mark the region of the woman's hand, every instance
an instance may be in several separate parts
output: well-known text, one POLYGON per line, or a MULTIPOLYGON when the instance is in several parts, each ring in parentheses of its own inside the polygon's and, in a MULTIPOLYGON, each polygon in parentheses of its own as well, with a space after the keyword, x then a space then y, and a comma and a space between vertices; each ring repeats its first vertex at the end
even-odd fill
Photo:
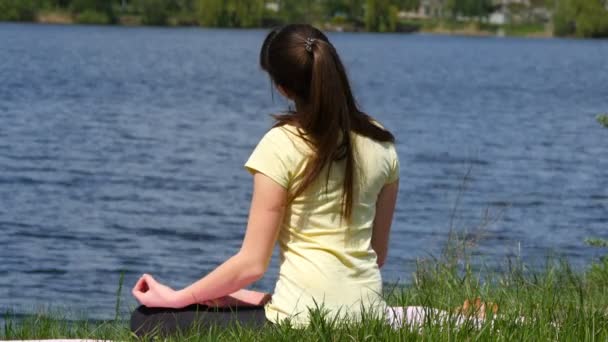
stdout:
POLYGON ((144 274, 137 282, 132 290, 133 296, 143 305, 147 307, 180 308, 185 306, 178 297, 178 292, 165 285, 158 282, 149 274, 144 274))

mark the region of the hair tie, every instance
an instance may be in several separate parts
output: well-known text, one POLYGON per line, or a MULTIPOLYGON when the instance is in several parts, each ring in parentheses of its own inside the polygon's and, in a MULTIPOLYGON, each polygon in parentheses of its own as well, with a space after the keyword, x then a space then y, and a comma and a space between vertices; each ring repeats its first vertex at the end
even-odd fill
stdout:
POLYGON ((317 40, 313 38, 307 38, 305 42, 305 47, 306 51, 311 52, 312 52, 312 44, 317 40))

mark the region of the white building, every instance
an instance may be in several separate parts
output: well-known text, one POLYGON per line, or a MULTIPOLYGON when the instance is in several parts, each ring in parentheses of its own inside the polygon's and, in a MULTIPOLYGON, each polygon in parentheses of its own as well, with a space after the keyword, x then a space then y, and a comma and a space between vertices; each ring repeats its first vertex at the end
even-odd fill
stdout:
POLYGON ((265 8, 270 11, 277 12, 279 11, 279 4, 276 2, 268 2, 265 4, 265 8))
POLYGON ((488 21, 490 24, 499 25, 503 25, 507 23, 507 16, 505 12, 499 11, 498 12, 494 12, 489 16, 488 21))

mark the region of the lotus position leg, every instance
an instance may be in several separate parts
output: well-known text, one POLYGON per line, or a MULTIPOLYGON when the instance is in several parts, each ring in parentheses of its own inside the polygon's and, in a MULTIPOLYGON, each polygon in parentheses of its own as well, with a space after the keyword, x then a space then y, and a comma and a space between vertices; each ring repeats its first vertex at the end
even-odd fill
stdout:
POLYGON ((258 328, 270 323, 266 320, 263 306, 253 307, 220 308, 210 307, 203 305, 193 305, 180 309, 154 308, 148 308, 142 305, 137 308, 132 314, 130 325, 131 329, 137 336, 156 335, 154 334, 166 335, 182 331, 186 331, 194 327, 227 327, 236 324, 249 327, 258 328))

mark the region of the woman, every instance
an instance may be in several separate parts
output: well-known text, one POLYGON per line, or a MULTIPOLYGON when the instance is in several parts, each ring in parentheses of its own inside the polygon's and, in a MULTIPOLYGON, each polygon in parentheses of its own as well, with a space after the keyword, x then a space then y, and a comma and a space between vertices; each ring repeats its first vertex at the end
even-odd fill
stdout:
POLYGON ((196 321, 223 325, 236 320, 242 323, 260 325, 288 320, 295 326, 307 326, 309 310, 318 307, 347 319, 358 319, 363 311, 385 315, 386 305, 382 298, 382 282, 379 270, 386 260, 390 228, 398 192, 399 164, 392 134, 359 109, 353 96, 344 67, 335 49, 324 34, 310 25, 288 25, 269 32, 263 44, 260 55, 261 66, 269 75, 280 93, 295 103, 295 111, 276 117, 276 124, 261 140, 244 166, 253 174, 254 189, 246 232, 240 251, 206 276, 186 288, 176 291, 158 282, 150 275, 144 275, 135 284, 132 293, 142 305, 132 315, 132 329, 139 334, 145 334, 155 327, 167 332, 186 327, 196 321), (278 279, 273 296, 243 289, 263 276, 268 266, 274 246, 278 240, 281 261, 278 279), (217 306, 226 308, 222 310, 209 310, 217 306))

